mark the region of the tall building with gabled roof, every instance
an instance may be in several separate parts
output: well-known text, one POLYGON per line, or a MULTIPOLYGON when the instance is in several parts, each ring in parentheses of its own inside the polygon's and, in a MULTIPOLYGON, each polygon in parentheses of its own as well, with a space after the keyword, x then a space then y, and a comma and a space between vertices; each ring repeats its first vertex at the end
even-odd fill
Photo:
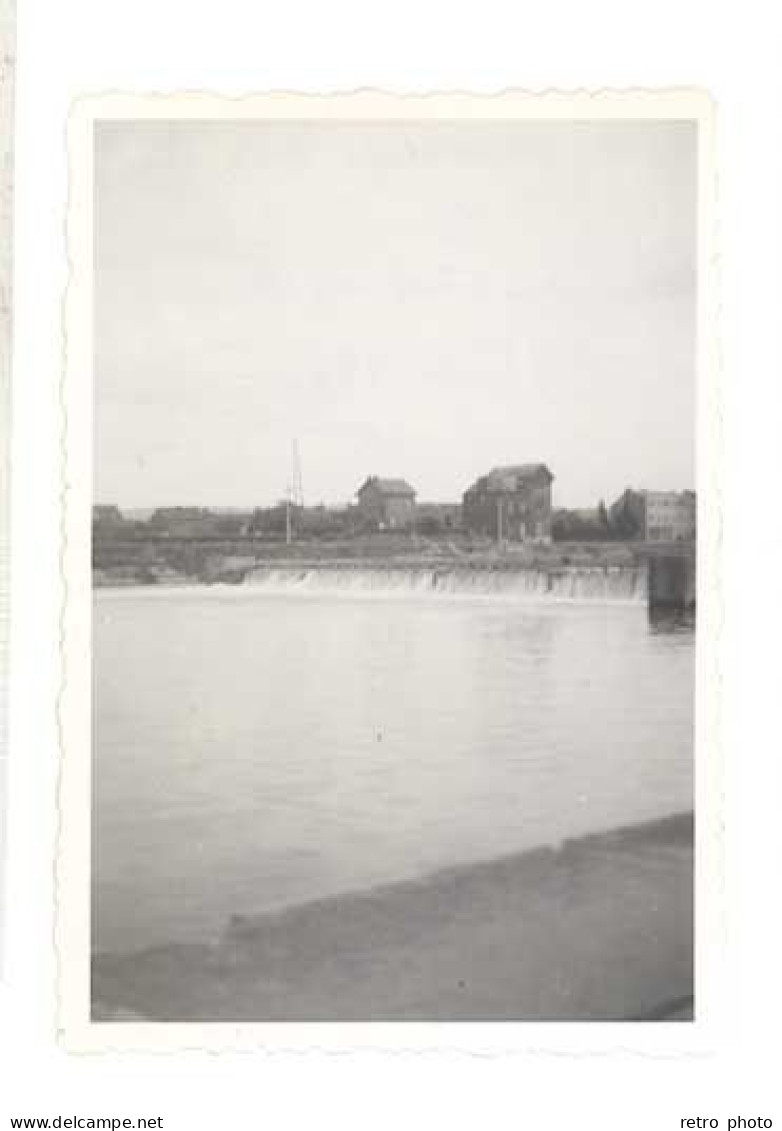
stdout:
POLYGON ((364 519, 381 529, 404 529, 413 525, 415 517, 415 508, 416 492, 403 478, 382 478, 375 476, 369 476, 357 491, 358 505, 359 512, 364 519))
POLYGON ((496 467, 475 481, 463 495, 463 523, 468 531, 502 541, 547 543, 551 541, 552 498, 551 487, 554 476, 544 463, 525 463, 516 465, 496 467))

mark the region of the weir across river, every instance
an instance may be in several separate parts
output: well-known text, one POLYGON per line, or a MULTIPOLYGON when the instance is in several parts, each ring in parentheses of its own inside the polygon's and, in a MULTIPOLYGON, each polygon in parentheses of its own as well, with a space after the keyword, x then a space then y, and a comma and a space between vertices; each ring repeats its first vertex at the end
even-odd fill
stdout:
POLYGON ((545 547, 493 547, 467 551, 455 545, 411 545, 409 549, 375 544, 372 553, 362 553, 362 546, 299 542, 290 546, 250 540, 146 539, 134 541, 97 542, 94 546, 95 587, 122 585, 245 584, 292 590, 385 591, 560 599, 645 602, 651 613, 692 614, 696 600, 695 546, 687 543, 557 544, 545 547))

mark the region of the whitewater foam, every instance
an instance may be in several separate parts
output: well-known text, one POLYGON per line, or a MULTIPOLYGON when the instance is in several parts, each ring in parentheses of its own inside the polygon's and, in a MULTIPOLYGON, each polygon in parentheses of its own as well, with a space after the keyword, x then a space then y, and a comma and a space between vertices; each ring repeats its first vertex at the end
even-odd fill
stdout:
POLYGON ((276 592, 297 593, 439 595, 508 598, 519 600, 591 601, 637 603, 645 600, 647 592, 646 570, 641 567, 611 566, 576 566, 555 568, 482 569, 460 566, 418 566, 293 565, 255 567, 246 575, 245 584, 276 592))

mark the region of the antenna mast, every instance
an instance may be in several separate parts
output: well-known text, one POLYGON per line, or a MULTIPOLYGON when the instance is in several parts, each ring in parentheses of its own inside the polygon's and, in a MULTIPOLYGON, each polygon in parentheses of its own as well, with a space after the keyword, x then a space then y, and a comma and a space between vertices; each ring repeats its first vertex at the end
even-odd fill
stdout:
POLYGON ((298 440, 294 439, 292 445, 292 502, 295 507, 303 508, 304 504, 302 478, 298 440))
POLYGON ((295 508, 302 509, 304 504, 303 499, 303 491, 301 469, 298 441, 294 439, 292 443, 291 470, 291 476, 286 501, 286 541, 289 545, 293 539, 293 532, 292 513, 295 508))

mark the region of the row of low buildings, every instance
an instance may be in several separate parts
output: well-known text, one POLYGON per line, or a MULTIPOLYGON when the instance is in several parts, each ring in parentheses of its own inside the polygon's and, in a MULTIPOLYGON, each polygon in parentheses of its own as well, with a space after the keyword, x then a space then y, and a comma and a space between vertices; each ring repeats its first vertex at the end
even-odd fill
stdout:
MULTIPOLYGON (((552 540, 552 487, 554 476, 543 462, 495 467, 477 480, 463 493, 460 525, 466 532, 500 541, 546 543, 552 540)), ((694 492, 636 490, 628 488, 607 511, 608 528, 615 536, 647 541, 670 542, 695 540, 696 531, 696 496, 694 492)), ((370 476, 357 492, 359 513, 370 523, 380 529, 405 529, 415 525, 417 517, 416 491, 405 479, 370 476)))
MULTIPOLYGON (((424 530, 426 523, 437 521, 442 529, 456 529, 496 541, 522 543, 546 543, 552 541, 552 494, 553 474, 543 462, 496 467, 474 481, 463 494, 461 504, 418 504, 416 490, 404 479, 369 476, 357 491, 357 505, 352 509, 361 528, 389 531, 424 530)), ((694 541, 696 530, 696 497, 693 491, 673 492, 627 489, 605 512, 606 536, 656 542, 694 541)), ((150 515, 144 525, 153 534, 186 538, 211 537, 239 537, 253 533, 250 513, 216 513, 200 508, 161 508, 150 515)), ((115 531, 124 518, 117 507, 95 506, 92 523, 102 531, 115 531)))
POLYGON ((653 542, 695 541, 697 526, 697 497, 695 491, 687 490, 680 492, 645 490, 634 490, 629 488, 609 507, 608 514, 612 528, 619 533, 653 542))

